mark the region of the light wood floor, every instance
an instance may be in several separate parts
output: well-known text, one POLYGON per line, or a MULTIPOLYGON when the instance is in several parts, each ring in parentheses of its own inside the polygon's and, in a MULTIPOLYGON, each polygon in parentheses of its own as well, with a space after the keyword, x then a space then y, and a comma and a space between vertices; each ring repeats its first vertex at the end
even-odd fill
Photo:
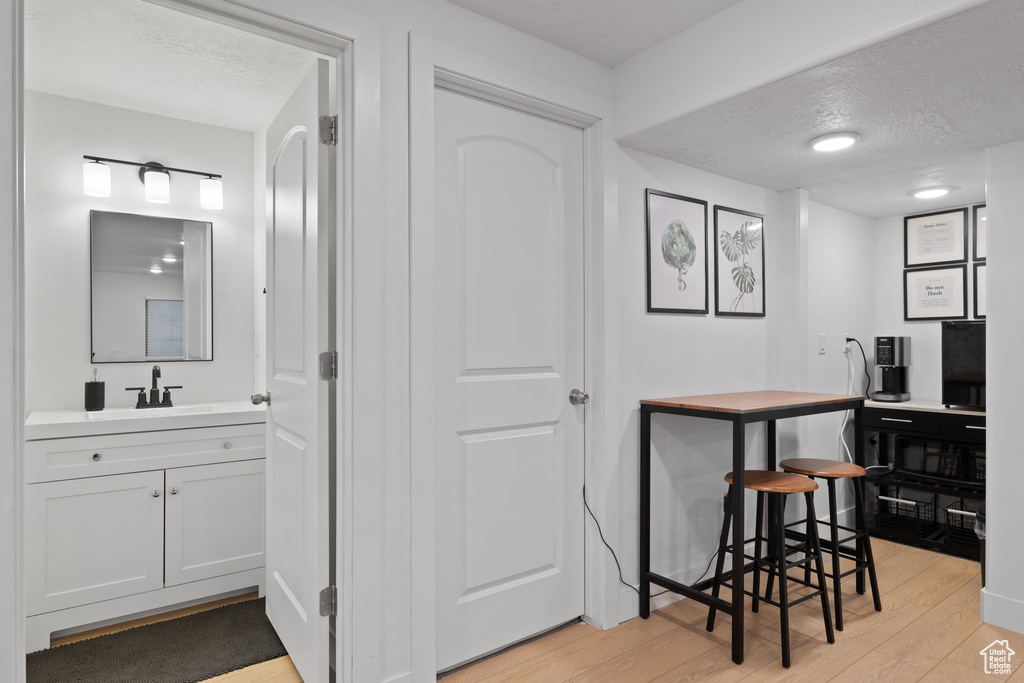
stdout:
POLYGON ((792 665, 788 670, 781 666, 778 610, 764 605, 758 614, 746 613, 746 653, 742 666, 731 663, 730 617, 719 614, 714 634, 704 630, 707 608, 691 600, 680 600, 654 612, 648 620, 634 619, 604 632, 580 621, 439 677, 445 683, 536 681, 544 683, 726 681, 837 681, 855 683, 866 681, 972 681, 1024 683, 1024 670, 1017 667, 1024 658, 1024 635, 983 624, 978 617, 980 570, 978 563, 872 539, 884 611, 874 612, 870 596, 855 594, 853 576, 843 581, 845 630, 837 633, 834 646, 826 642, 819 601, 809 600, 790 610, 792 665), (984 674, 980 650, 997 639, 1008 639, 1017 656, 1011 677, 984 674))
MULTIPOLYGON (((534 681, 543 683, 729 681, 791 681, 859 683, 865 681, 971 681, 1024 683, 1024 635, 980 623, 978 612, 980 573, 978 563, 873 539, 884 612, 874 612, 869 595, 856 595, 852 576, 844 582, 845 630, 837 633, 834 646, 826 642, 819 603, 809 600, 791 610, 792 668, 781 668, 777 609, 765 605, 759 614, 746 613, 746 660, 740 667, 731 663, 730 618, 720 613, 714 634, 705 632, 706 608, 690 600, 677 601, 653 612, 649 620, 634 619, 606 631, 578 622, 438 677, 444 683, 534 681), (1017 653, 1012 676, 984 675, 980 650, 996 639, 1006 639, 1017 653)), ((301 683, 301 679, 287 656, 210 679, 217 683, 301 683)), ((251 594, 53 641, 57 645, 255 597, 251 594)))

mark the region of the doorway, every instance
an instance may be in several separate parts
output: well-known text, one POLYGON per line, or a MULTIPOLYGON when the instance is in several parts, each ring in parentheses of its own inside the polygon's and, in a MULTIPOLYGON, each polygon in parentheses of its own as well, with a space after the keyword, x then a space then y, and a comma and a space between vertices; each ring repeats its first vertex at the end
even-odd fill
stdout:
MULTIPOLYGON (((340 170, 352 167, 351 122, 337 104, 352 85, 352 41, 218 2, 183 3, 119 0, 90 3, 50 0, 28 0, 26 10, 26 156, 30 161, 26 181, 26 251, 28 340, 26 412, 48 408, 33 342, 62 322, 48 317, 47 309, 59 309, 80 286, 67 285, 63 299, 53 299, 55 287, 40 286, 39 273, 65 273, 32 262, 55 258, 78 264, 88 248, 76 255, 61 250, 60 236, 41 227, 80 230, 81 180, 75 200, 61 201, 31 167, 43 148, 75 159, 80 138, 61 151, 51 132, 69 128, 41 126, 45 109, 75 110, 74 125, 108 124, 106 139, 89 136, 89 144, 128 147, 125 143, 136 131, 149 130, 128 153, 89 149, 88 153, 148 160, 159 154, 186 153, 219 146, 218 135, 234 140, 231 172, 225 178, 225 210, 215 219, 220 229, 213 249, 221 248, 214 294, 218 353, 211 364, 179 364, 174 371, 195 391, 193 401, 239 400, 265 387, 265 374, 258 370, 265 360, 264 308, 264 208, 261 160, 269 151, 258 139, 314 60, 328 68, 320 83, 330 104, 312 115, 337 115, 335 152, 330 153, 324 216, 330 226, 323 256, 335 267, 345 269, 336 228, 341 234, 350 229, 349 213, 342 208, 351 180, 340 170), (96 41, 82 49, 102 61, 75 60, 78 64, 53 63, 86 38, 96 41), (100 28, 126 30, 119 38, 84 29, 90 18, 71 14, 91 11, 100 28), (159 53, 153 42, 179 60, 159 67, 145 62, 159 53), (47 205, 63 213, 59 221, 39 221, 47 205), (97 87, 105 79, 116 79, 121 96, 97 87), (45 80, 46 73, 64 78, 64 85, 45 80), (244 98, 246 87, 264 107, 244 98), (210 129, 203 143, 193 131, 210 129), (42 43, 56 39, 61 45, 53 49, 42 43)), ((328 660, 344 663, 342 628, 335 628, 335 614, 318 606, 320 589, 345 584, 343 544, 334 542, 336 513, 328 505, 348 499, 333 458, 338 452, 326 440, 315 449, 324 491, 312 513, 323 523, 322 532, 311 541, 319 571, 304 610, 330 626, 321 628, 323 642, 303 657, 315 662, 316 671, 302 673, 307 681, 328 680, 328 660)), ((314 327, 340 327, 343 279, 323 278, 319 292, 305 292, 306 299, 322 297, 314 327)), ((341 401, 318 395, 322 431, 331 439, 338 437, 331 427, 349 408, 341 401)), ((73 305, 62 310, 71 334, 58 336, 71 340, 88 329, 87 308, 84 326, 73 305)), ((105 366, 107 381, 116 389, 138 367, 105 366)), ((314 340, 344 344, 345 337, 331 328, 329 338, 314 340)), ((304 357, 305 366, 316 368, 319 349, 304 357)), ((310 139, 319 139, 318 125, 306 124, 310 139)), ((172 204, 166 211, 195 212, 193 205, 175 209, 172 204)), ((140 204, 140 212, 154 207, 140 204)))

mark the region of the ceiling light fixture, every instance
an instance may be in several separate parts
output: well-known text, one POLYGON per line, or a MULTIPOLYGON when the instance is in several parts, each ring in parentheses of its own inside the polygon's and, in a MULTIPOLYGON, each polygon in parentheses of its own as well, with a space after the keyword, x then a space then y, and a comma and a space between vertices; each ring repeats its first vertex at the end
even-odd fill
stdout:
POLYGON ((817 137, 813 139, 808 143, 814 150, 825 152, 836 151, 850 147, 858 141, 861 136, 855 132, 838 132, 817 137))
POLYGON ((914 197, 921 199, 929 199, 941 197, 949 193, 950 189, 946 187, 931 187, 918 190, 913 193, 914 197))
POLYGON ((163 262, 168 263, 175 263, 177 260, 175 256, 168 254, 163 257, 163 262))
POLYGON ((88 155, 83 155, 86 162, 83 167, 83 191, 87 196, 111 197, 110 170, 108 164, 118 164, 139 167, 139 179, 145 184, 145 200, 156 203, 168 203, 170 199, 170 173, 179 173, 202 176, 200 183, 200 204, 203 209, 219 210, 223 208, 222 176, 218 174, 164 166, 157 162, 152 161, 143 163, 88 155))
POLYGON ((160 274, 163 272, 159 265, 155 265, 153 266, 152 266, 149 272, 153 274, 160 274))

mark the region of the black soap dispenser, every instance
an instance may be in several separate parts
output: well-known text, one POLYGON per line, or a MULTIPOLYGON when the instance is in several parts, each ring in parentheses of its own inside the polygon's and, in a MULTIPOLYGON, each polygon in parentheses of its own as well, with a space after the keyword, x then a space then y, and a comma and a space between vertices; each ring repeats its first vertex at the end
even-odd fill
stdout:
POLYGON ((85 411, 100 411, 104 409, 105 405, 105 383, 98 380, 98 370, 93 368, 93 380, 85 383, 85 411))

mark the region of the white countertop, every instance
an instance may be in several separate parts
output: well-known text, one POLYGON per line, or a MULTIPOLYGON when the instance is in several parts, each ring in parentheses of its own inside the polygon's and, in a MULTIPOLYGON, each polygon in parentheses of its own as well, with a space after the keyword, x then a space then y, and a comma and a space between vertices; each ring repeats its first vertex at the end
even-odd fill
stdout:
POLYGON ((902 402, 891 402, 885 401, 865 400, 865 407, 902 410, 909 410, 978 416, 985 416, 985 410, 982 408, 975 409, 965 408, 946 408, 943 403, 927 401, 917 401, 913 400, 902 402))
POLYGON ((35 440, 136 432, 142 432, 261 423, 266 421, 264 405, 254 405, 250 402, 238 401, 175 406, 171 408, 119 408, 90 412, 82 410, 40 411, 31 413, 25 421, 25 440, 35 440))

